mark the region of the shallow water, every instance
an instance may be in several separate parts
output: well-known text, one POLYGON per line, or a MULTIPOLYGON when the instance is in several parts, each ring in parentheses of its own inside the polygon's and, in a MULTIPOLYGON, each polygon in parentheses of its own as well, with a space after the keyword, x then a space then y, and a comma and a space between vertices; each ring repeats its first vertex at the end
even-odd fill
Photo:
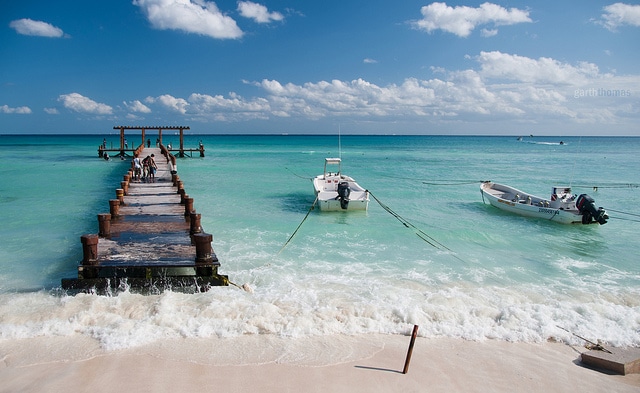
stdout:
MULTIPOLYGON (((411 324, 420 324, 420 335, 538 342, 553 338, 575 340, 558 325, 583 336, 602 339, 614 345, 640 345, 640 268, 637 262, 639 217, 623 213, 639 214, 638 174, 640 138, 564 138, 540 137, 519 142, 513 137, 379 136, 342 136, 339 152, 337 136, 186 136, 185 147, 195 147, 202 139, 207 156, 178 159, 178 172, 202 219, 203 228, 214 236, 213 247, 221 263, 220 272, 239 284, 248 283, 254 290, 253 295, 229 286, 194 295, 169 292, 148 296, 126 293, 110 297, 90 295, 66 296, 59 288, 61 278, 74 277, 82 255, 80 235, 97 232, 97 214, 106 212, 129 162, 98 160, 97 148, 104 136, 4 136, 0 136, 1 207, 0 248, 0 340, 81 334, 92 338, 108 349, 127 348, 161 341, 165 337, 232 337, 249 334, 289 337, 369 333, 406 333, 411 324), (575 194, 587 193, 610 212, 611 220, 604 226, 573 226, 509 215, 483 203, 478 184, 483 180, 497 181, 545 197, 554 185, 571 185, 575 194), (332 213, 312 211, 293 239, 286 243, 315 200, 310 178, 321 173, 325 157, 340 155, 343 160, 343 170, 410 225, 405 226, 372 199, 368 212, 332 213)), ((178 136, 164 136, 164 142, 178 146, 178 136)), ((107 142, 115 144, 117 137, 110 135, 107 142)))

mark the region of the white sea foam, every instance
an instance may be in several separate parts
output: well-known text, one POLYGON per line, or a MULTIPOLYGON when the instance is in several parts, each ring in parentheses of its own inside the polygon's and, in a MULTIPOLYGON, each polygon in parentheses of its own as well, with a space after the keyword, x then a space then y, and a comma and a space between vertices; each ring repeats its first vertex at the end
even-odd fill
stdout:
MULTIPOLYGON (((420 336, 540 342, 549 338, 582 345, 583 341, 557 326, 593 340, 600 339, 613 345, 640 346, 640 272, 637 265, 636 228, 614 220, 602 227, 571 227, 502 214, 483 204, 476 184, 444 188, 424 185, 416 179, 454 179, 499 177, 531 184, 532 191, 545 189, 558 179, 548 179, 559 159, 550 148, 522 151, 525 146, 492 139, 454 139, 441 142, 436 138, 417 146, 418 139, 392 146, 379 140, 363 142, 355 156, 344 151, 344 168, 400 215, 450 249, 434 248, 373 202, 367 213, 353 215, 312 213, 293 239, 286 243, 309 209, 313 196, 310 182, 290 174, 321 172, 323 159, 314 154, 290 153, 331 150, 324 146, 304 147, 299 140, 296 146, 280 147, 282 136, 267 149, 238 147, 236 141, 215 140, 216 153, 181 163, 181 176, 193 197, 205 230, 214 234, 213 248, 221 262, 220 272, 237 284, 248 283, 254 290, 252 294, 232 286, 195 294, 171 292, 145 296, 126 291, 110 297, 85 294, 67 296, 56 289, 62 277, 74 277, 81 255, 80 234, 96 231, 95 215, 108 209, 107 201, 121 177, 120 167, 98 160, 56 162, 56 168, 40 169, 40 158, 32 171, 43 174, 38 183, 10 177, 30 196, 3 201, 3 222, 11 225, 0 229, 0 340, 80 337, 108 350, 158 345, 189 339, 261 337, 272 343, 304 337, 324 338, 365 333, 406 334, 413 324, 420 324, 420 336), (495 163, 485 152, 498 151, 537 164, 527 168, 526 181, 521 179, 522 163, 495 163), (56 185, 64 183, 56 171, 75 174, 74 194, 56 185), (377 169, 390 156, 394 166, 377 169)), ((620 182, 629 159, 637 166, 636 146, 613 140, 606 162, 594 158, 602 146, 581 144, 592 175, 620 182)), ((622 206, 618 191, 602 189, 596 198, 622 211, 630 205, 640 206, 637 194, 626 189, 622 206)), ((264 359, 275 353, 285 361, 295 361, 296 352, 270 352, 264 359)), ((15 163, 3 160, 10 173, 15 163)), ((68 154, 79 151, 74 144, 68 154)))

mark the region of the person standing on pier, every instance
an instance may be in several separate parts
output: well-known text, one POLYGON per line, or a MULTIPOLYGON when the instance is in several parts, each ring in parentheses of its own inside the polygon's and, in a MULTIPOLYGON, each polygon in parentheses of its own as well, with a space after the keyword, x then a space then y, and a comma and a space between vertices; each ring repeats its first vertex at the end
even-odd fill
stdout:
POLYGON ((152 155, 149 158, 149 175, 151 179, 151 181, 155 181, 155 175, 157 170, 157 166, 155 162, 154 154, 150 154, 152 155))
POLYGON ((149 155, 142 160, 142 179, 146 179, 149 177, 150 173, 150 162, 151 158, 149 155))
POLYGON ((142 166, 141 161, 137 155, 136 154, 133 160, 132 159, 132 164, 134 171, 134 179, 138 180, 139 181, 141 176, 142 168, 142 166))
POLYGON ((124 142, 125 149, 128 149, 128 143, 126 138, 125 137, 124 142))

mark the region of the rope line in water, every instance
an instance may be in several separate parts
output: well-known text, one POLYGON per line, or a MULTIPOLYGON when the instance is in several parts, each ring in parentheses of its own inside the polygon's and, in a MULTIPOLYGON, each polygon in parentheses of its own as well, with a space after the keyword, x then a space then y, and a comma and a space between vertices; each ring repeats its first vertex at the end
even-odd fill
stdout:
POLYGON ((621 217, 609 216, 609 219, 613 219, 626 221, 635 222, 640 222, 640 220, 630 219, 621 217))
POLYGON ((284 168, 289 171, 292 174, 297 177, 304 179, 313 179, 313 177, 305 177, 297 174, 291 170, 287 167, 284 168))
POLYGON ((369 193, 374 200, 385 210, 399 221, 406 227, 412 229, 416 230, 416 235, 429 244, 435 248, 453 252, 453 251, 433 238, 423 231, 416 227, 411 223, 395 212, 388 206, 378 199, 374 194, 369 191, 369 193))
POLYGON ((278 252, 277 255, 279 255, 294 237, 304 222, 305 222, 312 210, 314 210, 316 204, 318 200, 318 196, 316 196, 316 198, 303 219, 295 230, 289 238, 278 252))
POLYGON ((612 183, 608 185, 573 185, 573 187, 584 188, 593 188, 596 192, 598 188, 608 189, 631 188, 636 188, 640 187, 640 185, 631 183, 612 183))
POLYGON ((374 195, 369 191, 369 193, 374 200, 385 210, 399 221, 406 227, 414 230, 416 234, 419 238, 427 243, 433 247, 442 251, 446 251, 450 252, 453 257, 463 263, 468 264, 468 262, 459 257, 455 252, 432 237, 392 210, 392 209, 381 201, 374 195))
POLYGON ((604 209, 607 211, 623 214, 625 214, 633 216, 640 217, 640 214, 637 214, 625 212, 611 209, 604 209))
POLYGON ((450 183, 437 182, 433 181, 427 182, 429 181, 422 181, 422 183, 426 185, 443 186, 451 186, 464 185, 480 183, 485 182, 483 181, 457 181, 451 180, 450 183))

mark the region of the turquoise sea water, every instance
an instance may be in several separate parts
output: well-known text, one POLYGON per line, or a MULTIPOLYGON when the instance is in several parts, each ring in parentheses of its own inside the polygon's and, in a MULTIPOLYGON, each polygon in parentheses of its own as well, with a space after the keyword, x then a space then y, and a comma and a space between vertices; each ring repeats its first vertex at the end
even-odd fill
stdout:
MULTIPOLYGON (((580 343, 558 325, 584 337, 601 339, 613 345, 640 345, 640 273, 638 235, 640 227, 640 138, 570 137, 563 138, 539 137, 516 141, 516 137, 378 136, 342 136, 339 150, 337 136, 186 136, 185 146, 195 148, 202 139, 207 156, 178 159, 178 172, 201 217, 204 230, 214 235, 213 247, 221 263, 220 272, 239 285, 247 283, 255 290, 252 294, 230 287, 193 295, 169 292, 147 296, 127 292, 110 297, 82 294, 69 296, 59 289, 61 278, 74 277, 82 254, 80 235, 98 232, 97 214, 107 212, 129 161, 98 159, 97 148, 103 137, 115 145, 117 136, 1 136, 0 166, 0 339, 11 340, 47 336, 86 335, 110 350, 158 342, 167 337, 234 337, 248 334, 287 337, 372 333, 406 333, 414 323, 420 325, 420 335, 536 342, 554 339, 580 343), (503 183, 544 197, 554 185, 571 185, 575 194, 587 193, 610 212, 610 222, 603 226, 569 226, 506 214, 483 202, 478 186, 483 179, 503 183), (282 249, 315 200, 310 178, 322 172, 325 157, 340 155, 343 160, 343 170, 394 212, 443 246, 433 247, 382 208, 372 197, 368 212, 311 212, 293 239, 282 249)), ((164 142, 178 147, 178 136, 164 134, 164 142)))

